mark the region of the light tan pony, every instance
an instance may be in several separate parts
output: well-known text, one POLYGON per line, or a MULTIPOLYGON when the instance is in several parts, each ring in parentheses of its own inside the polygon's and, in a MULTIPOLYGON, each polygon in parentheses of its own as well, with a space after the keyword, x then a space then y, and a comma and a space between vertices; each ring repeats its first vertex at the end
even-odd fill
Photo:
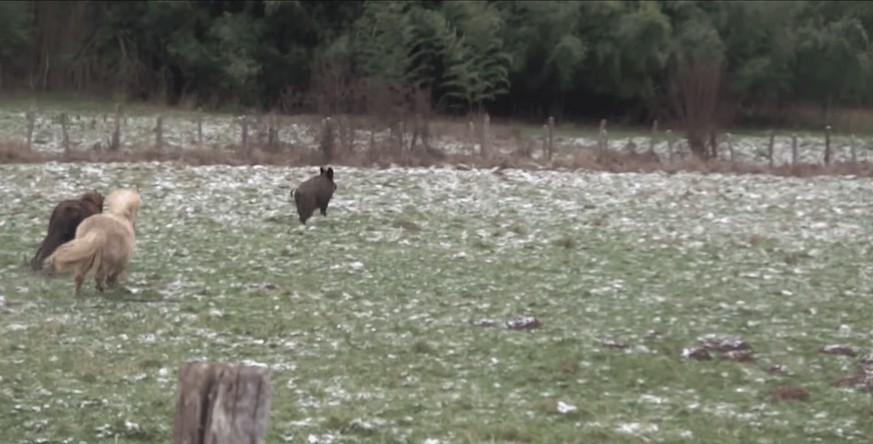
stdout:
POLYGON ((45 266, 62 273, 74 270, 75 290, 75 297, 80 299, 82 285, 88 273, 93 270, 97 290, 102 292, 107 285, 116 286, 120 275, 125 269, 134 252, 135 236, 135 221, 142 202, 138 192, 131 189, 120 189, 112 192, 107 199, 107 208, 103 213, 93 215, 83 220, 78 227, 74 239, 62 245, 50 256, 45 261, 45 266))

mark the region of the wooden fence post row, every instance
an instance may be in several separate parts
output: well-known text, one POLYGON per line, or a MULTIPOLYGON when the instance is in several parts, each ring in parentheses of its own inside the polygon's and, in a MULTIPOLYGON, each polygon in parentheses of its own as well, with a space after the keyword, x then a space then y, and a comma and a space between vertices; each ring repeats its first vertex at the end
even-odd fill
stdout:
POLYGON ((181 367, 178 379, 176 409, 174 420, 172 444, 264 444, 271 402, 271 384, 269 370, 263 367, 235 366, 221 363, 189 362, 181 367))
MULTIPOLYGON (((492 155, 490 117, 487 113, 482 115, 481 130, 477 135, 476 123, 471 119, 467 124, 467 133, 469 142, 475 149, 476 139, 480 141, 480 154, 486 157, 492 155)), ((546 160, 552 160, 555 147, 555 118, 551 115, 543 126, 543 153, 546 160)), ((114 106, 113 126, 108 145, 109 151, 118 151, 121 147, 122 107, 120 103, 114 106)), ((278 136, 280 125, 278 117, 272 112, 267 118, 267 148, 275 153, 280 145, 278 136)), ((237 119, 242 129, 239 151, 246 156, 250 156, 252 148, 249 131, 250 127, 249 116, 244 114, 237 119)), ((62 146, 65 153, 68 154, 73 150, 69 132, 70 118, 66 113, 61 113, 59 117, 62 146)), ((36 116, 37 112, 34 104, 25 114, 27 127, 26 141, 28 149, 33 149, 36 116)), ((833 159, 833 150, 832 141, 833 131, 830 125, 825 126, 823 160, 824 165, 830 165, 833 159)), ((597 145, 598 154, 603 155, 609 148, 609 142, 606 119, 601 119, 599 126, 597 145)), ((769 168, 775 167, 775 131, 769 130, 766 149, 769 168)), ((163 120, 162 116, 156 116, 154 147, 160 150, 164 147, 163 120)), ((673 132, 666 128, 663 133, 667 143, 667 157, 671 162, 677 154, 673 132)), ((199 107, 196 119, 197 143, 201 149, 204 145, 203 122, 205 117, 199 107)), ((791 150, 791 164, 796 165, 800 160, 798 135, 794 132, 790 136, 791 150)), ((849 134, 850 163, 857 163, 859 139, 855 134, 849 134)), ((653 152, 658 140, 659 122, 655 119, 652 124, 649 150, 653 152)), ((736 161, 733 138, 730 132, 726 132, 724 136, 732 163, 736 161)), ((370 130, 370 149, 375 147, 375 126, 370 130)), ((399 145, 405 147, 403 138, 406 129, 400 124, 399 145)), ((410 146, 410 150, 416 141, 414 134, 410 146)), ((343 119, 340 123, 340 131, 345 127, 343 119)), ((326 121, 321 122, 323 132, 326 121)), ((104 120, 109 121, 108 116, 104 114, 104 120)), ((330 125, 332 130, 336 130, 335 125, 330 125)), ((348 146, 354 146, 351 140, 348 146)))

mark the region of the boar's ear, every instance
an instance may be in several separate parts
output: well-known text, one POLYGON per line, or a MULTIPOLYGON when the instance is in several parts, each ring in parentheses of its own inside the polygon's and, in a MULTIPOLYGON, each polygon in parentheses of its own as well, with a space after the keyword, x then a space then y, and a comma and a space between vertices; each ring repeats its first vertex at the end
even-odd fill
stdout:
POLYGON ((320 175, 324 175, 325 173, 325 171, 323 167, 320 167, 320 175))
POLYGON ((334 172, 331 166, 326 171, 326 175, 332 182, 334 178, 334 172))

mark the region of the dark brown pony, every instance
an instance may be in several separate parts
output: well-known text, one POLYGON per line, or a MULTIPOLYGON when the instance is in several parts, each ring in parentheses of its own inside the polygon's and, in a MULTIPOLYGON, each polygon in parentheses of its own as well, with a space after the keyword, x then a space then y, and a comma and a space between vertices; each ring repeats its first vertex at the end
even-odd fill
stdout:
POLYGON ((77 228, 84 219, 95 214, 102 213, 104 196, 95 190, 86 193, 78 199, 64 200, 57 205, 51 214, 47 233, 31 262, 31 267, 35 270, 42 270, 44 260, 48 257, 61 245, 75 238, 77 228))

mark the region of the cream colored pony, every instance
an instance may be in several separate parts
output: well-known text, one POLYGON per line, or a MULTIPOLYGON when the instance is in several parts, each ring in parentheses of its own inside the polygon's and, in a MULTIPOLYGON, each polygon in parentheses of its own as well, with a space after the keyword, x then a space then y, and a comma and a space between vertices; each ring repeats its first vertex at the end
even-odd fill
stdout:
POLYGON ((135 221, 142 202, 138 192, 130 189, 123 189, 112 192, 107 199, 107 208, 103 213, 93 215, 83 220, 78 227, 74 239, 62 245, 50 256, 45 261, 45 265, 60 273, 74 271, 75 287, 75 297, 80 299, 82 285, 89 272, 93 270, 97 289, 102 292, 107 284, 114 287, 120 284, 118 280, 133 254, 135 241, 135 221))

